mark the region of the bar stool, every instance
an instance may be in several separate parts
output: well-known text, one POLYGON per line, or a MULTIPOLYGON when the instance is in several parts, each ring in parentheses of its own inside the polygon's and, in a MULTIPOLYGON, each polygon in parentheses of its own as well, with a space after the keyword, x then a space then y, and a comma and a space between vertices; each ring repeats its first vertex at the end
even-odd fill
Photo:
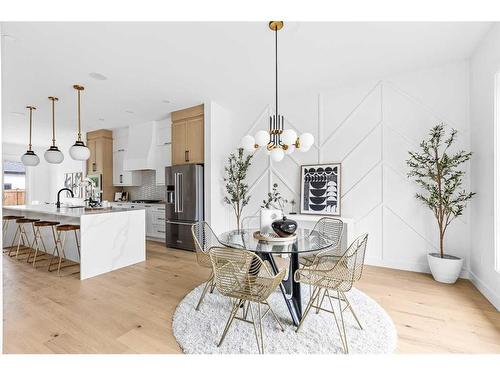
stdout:
MULTIPOLYGON (((22 250, 25 250, 31 251, 31 247, 29 239, 26 230, 24 226, 26 224, 31 224, 33 233, 35 236, 35 230, 34 223, 41 220, 36 218, 20 218, 15 220, 17 225, 18 225, 17 229, 19 232, 19 237, 16 251, 15 258, 18 259, 20 247, 21 249, 21 243, 23 246, 22 250)), ((20 254, 24 255, 28 253, 27 251, 20 254)), ((11 253, 12 247, 9 251, 9 257, 11 253)))
MULTIPOLYGON (((9 223, 18 219, 24 218, 24 216, 8 215, 4 215, 3 218, 3 237, 2 237, 5 243, 6 243, 5 239, 8 232, 9 223)), ((19 232, 18 228, 17 227, 12 241, 11 246, 5 246, 2 248, 6 251, 14 247, 15 239, 16 239, 19 232)))
POLYGON ((27 263, 32 263, 34 269, 36 268, 36 264, 38 253, 40 249, 40 241, 44 249, 43 250, 44 254, 41 256, 45 257, 40 260, 48 260, 53 258, 46 258, 51 255, 47 251, 41 232, 41 227, 51 227, 53 238, 55 239, 54 227, 58 225, 60 222, 50 221, 38 221, 34 223, 34 227, 36 228, 35 233, 34 242, 35 246, 30 253, 27 259, 27 263), (32 262, 30 262, 31 256, 34 252, 34 256, 32 262))
POLYGON ((53 264, 54 259, 59 258, 58 264, 57 271, 58 276, 60 276, 60 269, 63 268, 79 265, 76 263, 67 263, 62 265, 63 260, 66 257, 64 247, 67 235, 67 232, 73 231, 75 236, 79 261, 80 259, 80 247, 77 233, 80 229, 80 225, 70 224, 65 224, 56 226, 57 237, 54 236, 55 243, 56 245, 54 249, 53 256, 54 256, 51 260, 47 271, 51 272, 56 269, 51 269, 53 264), (64 236, 61 235, 64 233, 64 236))

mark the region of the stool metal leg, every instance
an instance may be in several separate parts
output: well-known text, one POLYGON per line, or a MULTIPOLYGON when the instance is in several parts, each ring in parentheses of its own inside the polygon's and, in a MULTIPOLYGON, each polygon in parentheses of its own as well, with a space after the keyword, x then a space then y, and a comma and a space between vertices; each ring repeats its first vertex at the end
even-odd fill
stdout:
POLYGON ((52 227, 52 233, 54 241, 55 246, 52 252, 52 257, 48 267, 48 271, 50 272, 54 271, 51 269, 53 262, 53 261, 55 258, 60 256, 59 250, 58 247, 58 240, 56 237, 56 235, 54 227, 52 227), (57 252, 57 257, 56 255, 57 252))
POLYGON ((15 246, 16 239, 19 234, 19 226, 17 226, 16 229, 14 236, 12 240, 12 242, 9 248, 8 249, 8 256, 11 256, 11 252, 12 252, 15 246))
MULTIPOLYGON (((20 224, 19 229, 20 233, 19 235, 19 239, 16 251, 15 258, 18 259, 20 247, 21 247, 21 242, 23 245, 23 250, 28 249, 30 248, 25 245, 28 244, 28 246, 30 242, 23 224, 20 224)), ((25 254, 26 253, 21 253, 21 255, 25 254)))
MULTIPOLYGON (((41 242, 45 256, 48 255, 46 246, 45 245, 41 232, 41 228, 37 227, 35 234, 36 239, 37 237, 36 245, 34 251, 34 256, 32 262, 33 268, 36 268, 36 263, 38 255, 38 253, 40 249, 40 242, 41 242)), ((26 262, 30 263, 30 256, 26 262)), ((42 260, 48 260, 47 258, 43 258, 42 260)))

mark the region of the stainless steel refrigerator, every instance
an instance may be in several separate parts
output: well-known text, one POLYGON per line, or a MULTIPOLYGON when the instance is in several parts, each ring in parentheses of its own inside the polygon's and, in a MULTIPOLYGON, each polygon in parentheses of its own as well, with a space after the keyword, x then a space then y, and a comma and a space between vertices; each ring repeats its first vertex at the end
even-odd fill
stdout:
POLYGON ((195 251, 195 248, 191 233, 191 227, 194 223, 204 220, 204 189, 203 166, 191 164, 168 167, 165 168, 166 204, 166 243, 167 247, 176 248, 195 251))

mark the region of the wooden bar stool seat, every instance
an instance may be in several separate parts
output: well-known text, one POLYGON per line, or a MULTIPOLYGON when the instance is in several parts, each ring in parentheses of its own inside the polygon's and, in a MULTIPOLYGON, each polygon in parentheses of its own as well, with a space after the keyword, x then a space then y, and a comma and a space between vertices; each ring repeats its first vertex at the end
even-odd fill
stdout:
MULTIPOLYGON (((16 252, 15 252, 15 258, 19 260, 19 255, 25 255, 30 253, 34 245, 36 240, 34 223, 41 220, 37 218, 26 218, 24 217, 16 219, 17 229, 19 231, 19 235, 16 252), (25 224, 31 224, 33 236, 33 241, 31 245, 28 237, 27 232, 25 228, 25 224)), ((12 247, 9 251, 9 256, 14 256, 14 255, 11 255, 12 247)))
POLYGON ((53 221, 37 221, 39 222, 35 222, 34 225, 36 227, 56 226, 59 225, 59 222, 53 221))
MULTIPOLYGON (((78 237, 78 232, 80 229, 80 225, 74 224, 64 224, 55 226, 55 230, 57 233, 56 237, 54 233, 55 246, 53 254, 53 258, 51 260, 48 268, 49 272, 56 271, 51 267, 56 264, 52 261, 58 258, 57 273, 59 277, 61 268, 76 266, 80 265, 77 263, 71 262, 66 259, 65 250, 64 245, 65 245, 67 233, 73 231, 75 238, 78 253, 78 257, 80 261, 80 247, 78 237)), ((80 273, 78 271, 71 274, 80 273)), ((52 226, 52 227, 54 231, 54 226, 52 226)))
POLYGON ((60 223, 56 221, 48 221, 44 220, 42 221, 38 221, 34 223, 34 227, 36 228, 35 232, 34 249, 30 253, 27 259, 27 263, 32 263, 34 269, 36 266, 36 260, 49 260, 53 258, 48 252, 43 239, 41 231, 41 228, 46 227, 52 227, 53 239, 55 236, 53 228, 60 223), (39 256, 40 246, 41 242, 43 249, 43 254, 39 256), (31 255, 34 254, 32 262, 31 259, 31 255))
POLYGON ((3 218, 3 220, 15 220, 19 219, 24 218, 24 216, 8 215, 4 215, 3 218))
MULTIPOLYGON (((8 229, 9 225, 10 222, 22 218, 24 218, 24 216, 10 215, 4 215, 3 218, 3 236, 4 242, 8 242, 5 240, 8 233, 8 229)), ((16 229, 11 245, 12 246, 6 246, 2 248, 6 251, 14 247, 15 241, 17 237, 18 233, 18 229, 16 229)))
POLYGON ((80 229, 80 225, 66 224, 62 224, 64 225, 58 225, 56 229, 58 231, 73 231, 78 230, 80 229))

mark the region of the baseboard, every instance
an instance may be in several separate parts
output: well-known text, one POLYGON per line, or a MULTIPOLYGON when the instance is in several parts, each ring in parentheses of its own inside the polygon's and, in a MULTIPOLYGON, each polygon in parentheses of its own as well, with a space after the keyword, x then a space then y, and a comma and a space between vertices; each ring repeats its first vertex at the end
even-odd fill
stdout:
POLYGON ((489 287, 471 271, 470 272, 470 279, 473 284, 498 311, 500 311, 500 295, 498 294, 493 290, 489 287))
MULTIPOLYGON (((430 274, 430 269, 427 263, 410 263, 398 262, 383 260, 376 258, 367 258, 365 261, 366 264, 376 266, 394 269, 409 271, 415 272, 426 273, 430 274)), ((470 279, 470 273, 468 269, 463 268, 460 274, 459 278, 470 279)))

